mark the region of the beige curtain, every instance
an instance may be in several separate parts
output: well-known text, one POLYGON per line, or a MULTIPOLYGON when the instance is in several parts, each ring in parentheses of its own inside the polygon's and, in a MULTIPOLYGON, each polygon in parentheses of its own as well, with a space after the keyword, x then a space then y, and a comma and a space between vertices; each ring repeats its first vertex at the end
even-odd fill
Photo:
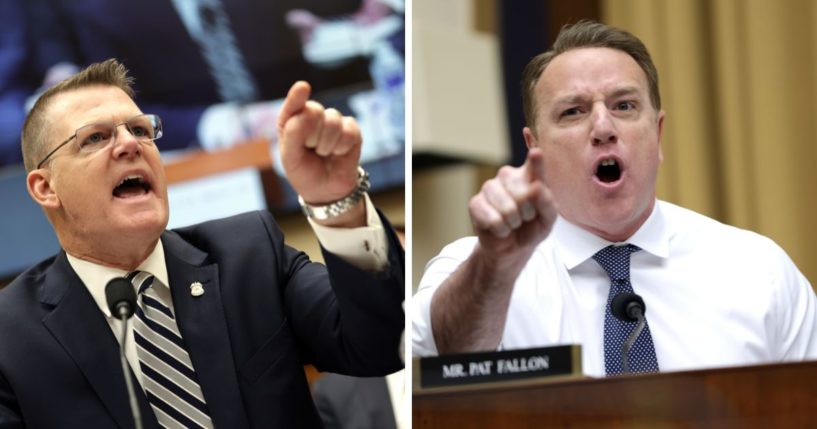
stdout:
POLYGON ((659 197, 703 213, 730 224, 755 231, 771 238, 786 250, 813 286, 817 286, 817 164, 817 3, 810 0, 605 0, 603 4, 603 19, 606 23, 626 29, 642 39, 652 54, 659 70, 663 107, 667 114, 663 147, 665 157, 659 181, 659 197))

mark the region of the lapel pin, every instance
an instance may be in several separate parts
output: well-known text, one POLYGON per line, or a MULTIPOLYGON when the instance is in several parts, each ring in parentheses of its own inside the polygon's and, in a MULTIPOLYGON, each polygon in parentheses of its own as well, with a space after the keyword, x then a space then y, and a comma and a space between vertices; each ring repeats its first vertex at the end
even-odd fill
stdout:
POLYGON ((204 289, 202 283, 198 282, 193 282, 190 286, 190 292, 193 297, 198 297, 204 294, 204 289))

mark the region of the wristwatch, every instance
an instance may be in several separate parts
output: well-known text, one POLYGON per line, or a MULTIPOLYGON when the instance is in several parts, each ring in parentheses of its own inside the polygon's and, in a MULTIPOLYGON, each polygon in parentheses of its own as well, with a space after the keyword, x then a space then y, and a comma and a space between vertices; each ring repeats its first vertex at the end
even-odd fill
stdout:
POLYGON ((344 214, 357 204, 370 188, 369 175, 362 167, 358 166, 357 186, 350 194, 343 198, 327 205, 317 206, 307 204, 300 195, 297 197, 303 212, 308 218, 319 220, 330 219, 344 214))

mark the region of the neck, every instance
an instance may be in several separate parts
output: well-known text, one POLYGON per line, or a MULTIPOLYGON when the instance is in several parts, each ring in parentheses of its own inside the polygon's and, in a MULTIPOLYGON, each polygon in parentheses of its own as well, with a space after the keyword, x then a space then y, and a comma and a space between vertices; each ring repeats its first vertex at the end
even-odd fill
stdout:
POLYGON ((650 203, 643 209, 637 217, 631 219, 626 222, 619 225, 607 225, 601 226, 576 224, 589 232, 610 242, 617 243, 623 242, 627 240, 635 234, 647 220, 653 212, 656 202, 654 197, 650 203))
POLYGON ((616 243, 624 242, 635 234, 643 223, 643 220, 641 223, 630 225, 625 229, 620 229, 613 232, 609 232, 598 229, 586 228, 585 229, 609 242, 616 243))
POLYGON ((73 257, 104 266, 130 271, 136 269, 141 263, 145 261, 155 248, 159 239, 155 239, 148 243, 142 243, 138 245, 119 242, 117 248, 100 247, 96 247, 92 245, 83 246, 82 243, 71 243, 66 240, 60 240, 62 246, 65 251, 73 257))

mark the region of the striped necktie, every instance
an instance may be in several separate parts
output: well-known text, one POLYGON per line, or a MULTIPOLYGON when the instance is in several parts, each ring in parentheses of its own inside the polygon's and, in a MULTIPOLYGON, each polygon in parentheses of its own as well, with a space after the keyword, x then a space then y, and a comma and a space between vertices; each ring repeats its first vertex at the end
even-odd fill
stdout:
MULTIPOLYGON (((593 258, 608 274, 611 284, 605 309, 604 336, 605 369, 607 375, 617 375, 623 372, 620 355, 622 345, 638 323, 621 321, 614 316, 611 311, 611 304, 614 297, 620 293, 625 292, 634 293, 630 278, 630 255, 642 249, 634 245, 628 244, 621 246, 608 246, 596 253, 593 258)), ((630 350, 629 361, 630 370, 634 373, 659 371, 655 349, 648 322, 630 350)))
POLYGON ((213 426, 203 394, 173 313, 169 307, 164 304, 154 288, 154 277, 147 272, 136 271, 128 274, 128 278, 138 289, 138 306, 134 323, 134 337, 142 375, 142 386, 160 425, 169 428, 212 428, 213 426))

